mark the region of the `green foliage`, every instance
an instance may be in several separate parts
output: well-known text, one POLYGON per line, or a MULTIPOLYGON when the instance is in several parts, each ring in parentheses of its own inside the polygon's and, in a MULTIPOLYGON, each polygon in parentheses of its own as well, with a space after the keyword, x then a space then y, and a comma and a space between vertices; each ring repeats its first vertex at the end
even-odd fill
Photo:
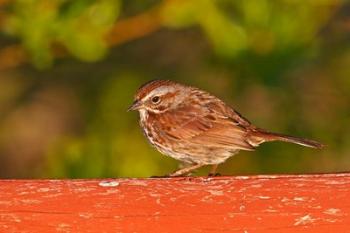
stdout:
POLYGON ((198 24, 202 29, 212 43, 217 52, 222 55, 233 55, 246 47, 246 35, 244 31, 236 22, 225 15, 218 7, 215 1, 207 0, 193 0, 189 1, 181 1, 170 4, 164 9, 163 16, 165 25, 171 27, 186 27, 198 24))
MULTIPOLYGON (((307 1, 302 4, 291 1, 281 1, 251 0, 247 1, 209 0, 190 0, 186 1, 166 1, 162 4, 161 19, 163 25, 172 28, 182 28, 197 25, 201 28, 218 54, 227 57, 234 57, 244 51, 249 51, 260 54, 267 54, 275 50, 280 50, 307 45, 330 15, 332 10, 331 5, 332 1, 319 3, 312 1, 307 1)), ((17 0, 12 7, 12 13, 6 28, 8 33, 20 39, 32 58, 32 62, 39 68, 49 67, 52 63, 54 56, 52 48, 58 45, 63 47, 76 57, 84 61, 94 61, 102 59, 108 50, 108 45, 105 38, 119 14, 121 3, 117 0, 77 0, 73 1, 65 0, 17 0)))
POLYGON ((259 0, 239 1, 219 0, 215 1, 207 0, 192 0, 188 1, 174 1, 174 3, 166 5, 163 14, 164 22, 166 26, 178 28, 199 25, 207 36, 218 54, 226 56, 234 56, 243 50, 250 50, 255 53, 262 54, 270 53, 274 50, 279 50, 302 46, 306 46, 319 30, 323 22, 328 18, 331 13, 331 7, 332 1, 327 1, 320 3, 313 1, 307 1, 302 4, 296 1, 275 1, 259 0))
POLYGON ((42 68, 48 67, 52 62, 54 56, 52 48, 56 43, 63 45, 71 54, 84 61, 95 61, 102 58, 107 51, 107 45, 105 39, 106 34, 113 25, 119 13, 120 3, 118 0, 102 0, 96 1, 76 0, 72 1, 66 0, 17 0, 13 7, 13 14, 10 19, 10 25, 7 30, 12 34, 19 37, 23 42, 24 47, 26 48, 32 57, 32 61, 37 67, 42 68))

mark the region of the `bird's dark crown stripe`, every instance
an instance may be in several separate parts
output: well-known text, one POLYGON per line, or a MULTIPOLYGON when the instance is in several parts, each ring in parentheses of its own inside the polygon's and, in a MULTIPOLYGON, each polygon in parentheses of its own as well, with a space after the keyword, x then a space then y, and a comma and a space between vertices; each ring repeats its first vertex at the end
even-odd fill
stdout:
POLYGON ((172 81, 168 80, 159 80, 155 79, 157 80, 152 80, 142 85, 138 90, 137 95, 137 99, 141 99, 151 92, 152 91, 157 88, 164 85, 168 85, 173 83, 172 81))

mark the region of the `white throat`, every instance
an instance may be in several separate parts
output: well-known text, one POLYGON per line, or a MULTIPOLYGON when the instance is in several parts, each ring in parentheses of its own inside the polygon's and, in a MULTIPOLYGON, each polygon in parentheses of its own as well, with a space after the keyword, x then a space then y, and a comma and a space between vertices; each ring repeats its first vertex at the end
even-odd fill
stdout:
POLYGON ((147 120, 148 116, 147 110, 143 109, 141 109, 139 110, 140 118, 141 122, 143 122, 147 120))

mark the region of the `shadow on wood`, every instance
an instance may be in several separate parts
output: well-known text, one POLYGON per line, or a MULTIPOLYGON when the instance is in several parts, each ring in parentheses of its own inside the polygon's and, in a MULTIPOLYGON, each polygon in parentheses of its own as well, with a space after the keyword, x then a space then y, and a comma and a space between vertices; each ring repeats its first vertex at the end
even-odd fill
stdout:
POLYGON ((281 232, 285 233, 312 232, 318 233, 333 232, 350 232, 350 174, 329 174, 323 175, 263 176, 213 177, 154 179, 116 179, 94 180, 4 180, 0 181, 0 232, 139 232, 238 232, 242 233, 263 232, 281 232))

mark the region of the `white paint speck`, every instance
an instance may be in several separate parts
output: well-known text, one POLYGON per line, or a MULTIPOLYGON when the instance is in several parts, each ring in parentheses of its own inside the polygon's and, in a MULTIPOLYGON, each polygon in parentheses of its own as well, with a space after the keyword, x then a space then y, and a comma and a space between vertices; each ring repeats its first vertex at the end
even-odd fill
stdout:
POLYGON ((326 210, 322 213, 324 213, 330 215, 341 215, 340 210, 341 209, 331 208, 326 210))
POLYGON ((293 200, 298 201, 304 201, 307 199, 303 197, 294 197, 293 200))
POLYGON ((149 193, 149 196, 158 198, 160 195, 157 193, 149 193))
POLYGON ((100 183, 99 181, 99 186, 104 187, 115 187, 119 185, 119 182, 115 181, 101 181, 100 183))
POLYGON ((211 177, 206 177, 204 181, 210 181, 214 179, 211 177))
POLYGON ((39 192, 49 192, 50 190, 50 188, 40 188, 36 191, 39 192))
POLYGON ((260 199, 266 200, 272 198, 268 196, 256 196, 260 199))
POLYGON ((242 204, 239 208, 240 211, 244 211, 246 207, 243 205, 242 204))
POLYGON ((18 195, 26 195, 30 193, 28 192, 25 191, 18 193, 18 195))
POLYGON ((71 232, 70 229, 71 229, 71 225, 64 223, 59 223, 56 228, 56 231, 59 232, 67 232, 65 233, 71 232))
POLYGON ((161 212, 159 211, 156 212, 152 215, 156 216, 160 216, 161 214, 161 212))
POLYGON ((94 214, 88 213, 79 213, 79 217, 86 219, 88 219, 94 216, 92 215, 94 214))
POLYGON ((299 218, 295 219, 295 221, 294 225, 296 226, 300 225, 304 225, 315 222, 317 220, 314 218, 309 214, 304 216, 303 216, 299 218))
POLYGON ((325 219, 326 222, 335 223, 335 222, 339 222, 339 220, 337 219, 325 219))
POLYGON ((222 196, 224 194, 223 191, 219 190, 208 190, 209 193, 214 196, 222 196))

